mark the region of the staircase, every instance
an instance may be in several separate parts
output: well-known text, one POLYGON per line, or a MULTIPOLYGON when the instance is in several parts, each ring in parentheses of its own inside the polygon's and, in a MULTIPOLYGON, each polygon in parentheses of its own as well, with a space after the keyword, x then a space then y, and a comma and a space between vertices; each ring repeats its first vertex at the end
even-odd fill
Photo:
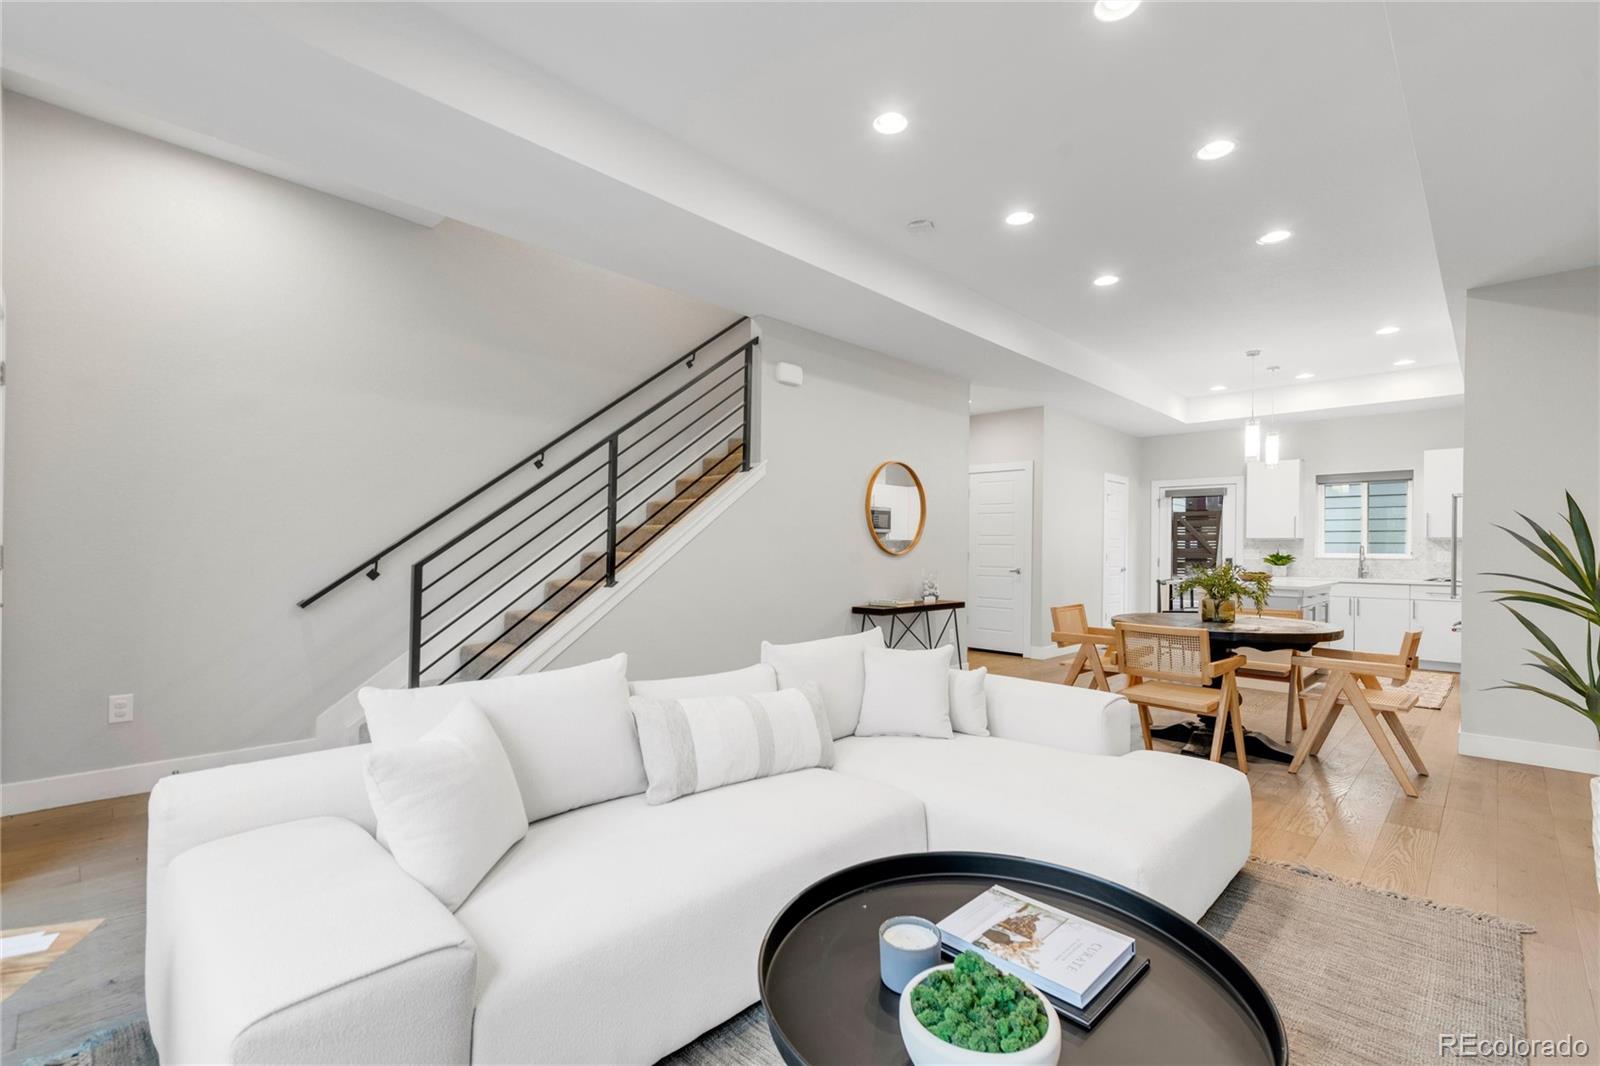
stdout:
POLYGON ((444 536, 449 529, 468 523, 412 565, 406 679, 411 687, 480 679, 511 668, 565 615, 589 597, 616 584, 619 573, 648 556, 653 542, 693 513, 723 485, 748 470, 755 338, 740 341, 739 319, 299 603, 305 609, 359 574, 377 580, 383 560, 424 535, 444 536), (488 511, 469 523, 470 508, 488 511))
MULTIPOLYGON (((535 638, 565 611, 595 589, 605 586, 605 552, 588 550, 571 572, 549 579, 544 586, 544 599, 540 608, 506 611, 502 617, 502 632, 492 640, 463 643, 460 648, 460 673, 450 680, 475 680, 488 676, 535 638)), ((619 526, 617 532, 616 567, 619 572, 661 534, 690 512, 697 504, 729 478, 745 468, 743 438, 737 435, 701 461, 699 470, 676 479, 670 492, 663 492, 647 502, 644 523, 619 526)))

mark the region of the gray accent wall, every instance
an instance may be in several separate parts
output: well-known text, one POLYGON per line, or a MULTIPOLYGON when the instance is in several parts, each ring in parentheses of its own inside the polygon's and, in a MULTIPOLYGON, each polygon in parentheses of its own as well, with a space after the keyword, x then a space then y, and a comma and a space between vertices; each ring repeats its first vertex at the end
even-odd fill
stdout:
MULTIPOLYGON (((7 782, 309 738, 315 717, 404 648, 409 550, 385 562, 380 581, 358 580, 304 612, 295 601, 736 317, 734 313, 453 222, 428 228, 9 93, 4 96, 4 281, 9 304, 6 444, 3 777, 7 782), (108 725, 107 695, 134 693, 135 722, 108 725)), ((777 506, 791 552, 806 519, 777 506)))
POLYGON ((960 599, 966 586, 968 419, 968 383, 771 319, 757 319, 760 347, 756 459, 767 464, 766 476, 662 568, 565 651, 552 666, 574 665, 620 651, 630 654, 629 676, 644 679, 723 671, 757 663, 762 639, 783 643, 855 632, 858 624, 848 608, 873 598, 902 598, 919 594, 923 571, 934 571, 944 595, 960 599), (877 549, 866 526, 865 502, 869 476, 885 460, 901 460, 917 471, 927 494, 927 524, 920 544, 906 556, 890 556, 877 549), (799 388, 776 384, 773 367, 779 362, 795 363, 805 372, 799 388))
MULTIPOLYGON (((1536 762, 1600 774, 1600 749, 1594 728, 1578 714, 1532 694, 1492 688, 1507 678, 1538 683, 1541 675, 1523 666, 1533 640, 1491 595, 1505 582, 1484 572, 1503 571, 1544 578, 1543 565, 1495 526, 1524 529, 1515 512, 1522 512, 1549 528, 1564 530, 1564 493, 1572 492, 1594 524, 1600 524, 1600 269, 1590 268, 1470 290, 1467 298, 1465 526, 1473 565, 1467 573, 1464 600, 1462 700, 1463 749, 1475 755, 1536 762)), ((1583 652, 1583 624, 1533 607, 1527 613, 1563 644, 1576 663, 1583 652)))

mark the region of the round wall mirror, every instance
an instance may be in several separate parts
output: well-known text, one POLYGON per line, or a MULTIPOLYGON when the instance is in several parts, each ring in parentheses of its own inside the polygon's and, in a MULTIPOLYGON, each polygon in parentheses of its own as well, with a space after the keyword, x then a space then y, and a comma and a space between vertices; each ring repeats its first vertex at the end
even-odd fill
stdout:
POLYGON ((899 556, 909 553, 920 542, 926 519, 926 500, 922 484, 915 471, 902 462, 888 461, 878 466, 870 476, 866 496, 866 515, 868 528, 877 546, 886 553, 899 556))

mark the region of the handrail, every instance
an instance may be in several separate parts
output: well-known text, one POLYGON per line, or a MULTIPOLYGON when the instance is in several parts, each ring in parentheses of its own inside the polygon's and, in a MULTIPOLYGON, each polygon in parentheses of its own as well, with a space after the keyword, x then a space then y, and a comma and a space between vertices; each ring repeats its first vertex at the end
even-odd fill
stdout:
POLYGON ((681 364, 691 369, 698 354, 725 335, 748 321, 748 316, 742 316, 684 354, 679 356, 628 390, 599 408, 539 448, 453 503, 315 592, 297 602, 297 607, 305 608, 364 571, 371 581, 380 576, 379 564, 382 559, 455 512, 531 462, 538 469, 542 469, 545 453, 654 382, 681 364))
POLYGON ((407 684, 415 688, 430 674, 430 684, 486 676, 508 661, 593 590, 616 585, 619 567, 665 532, 689 508, 741 471, 750 471, 754 358, 758 337, 706 365, 642 411, 412 564, 407 684), (625 469, 618 463, 624 437, 636 434, 641 451, 625 469), (492 551, 514 530, 521 530, 516 546, 492 551), (542 528, 532 532, 523 526, 541 515, 542 528), (423 600, 426 591, 440 588, 431 605, 423 600), (499 529, 500 519, 515 518, 508 528, 499 529), (564 510, 552 521, 546 512, 564 510))

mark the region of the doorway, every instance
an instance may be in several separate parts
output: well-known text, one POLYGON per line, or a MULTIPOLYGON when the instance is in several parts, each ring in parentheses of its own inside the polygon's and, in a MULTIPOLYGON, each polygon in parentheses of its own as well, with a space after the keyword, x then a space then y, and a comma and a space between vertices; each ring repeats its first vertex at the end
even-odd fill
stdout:
POLYGON ((1025 655, 1029 640, 1033 605, 1032 543, 1033 539, 1033 465, 1030 460, 1011 463, 976 465, 969 468, 969 572, 967 603, 968 647, 1025 655))
POLYGON ((1104 477, 1101 626, 1110 626, 1112 618, 1128 609, 1129 479, 1124 476, 1107 473, 1104 477))
POLYGON ((1242 497, 1242 478, 1236 477, 1156 481, 1152 483, 1151 573, 1156 589, 1156 610, 1164 609, 1167 602, 1164 587, 1201 567, 1209 567, 1241 557, 1242 546, 1239 504, 1242 497))

